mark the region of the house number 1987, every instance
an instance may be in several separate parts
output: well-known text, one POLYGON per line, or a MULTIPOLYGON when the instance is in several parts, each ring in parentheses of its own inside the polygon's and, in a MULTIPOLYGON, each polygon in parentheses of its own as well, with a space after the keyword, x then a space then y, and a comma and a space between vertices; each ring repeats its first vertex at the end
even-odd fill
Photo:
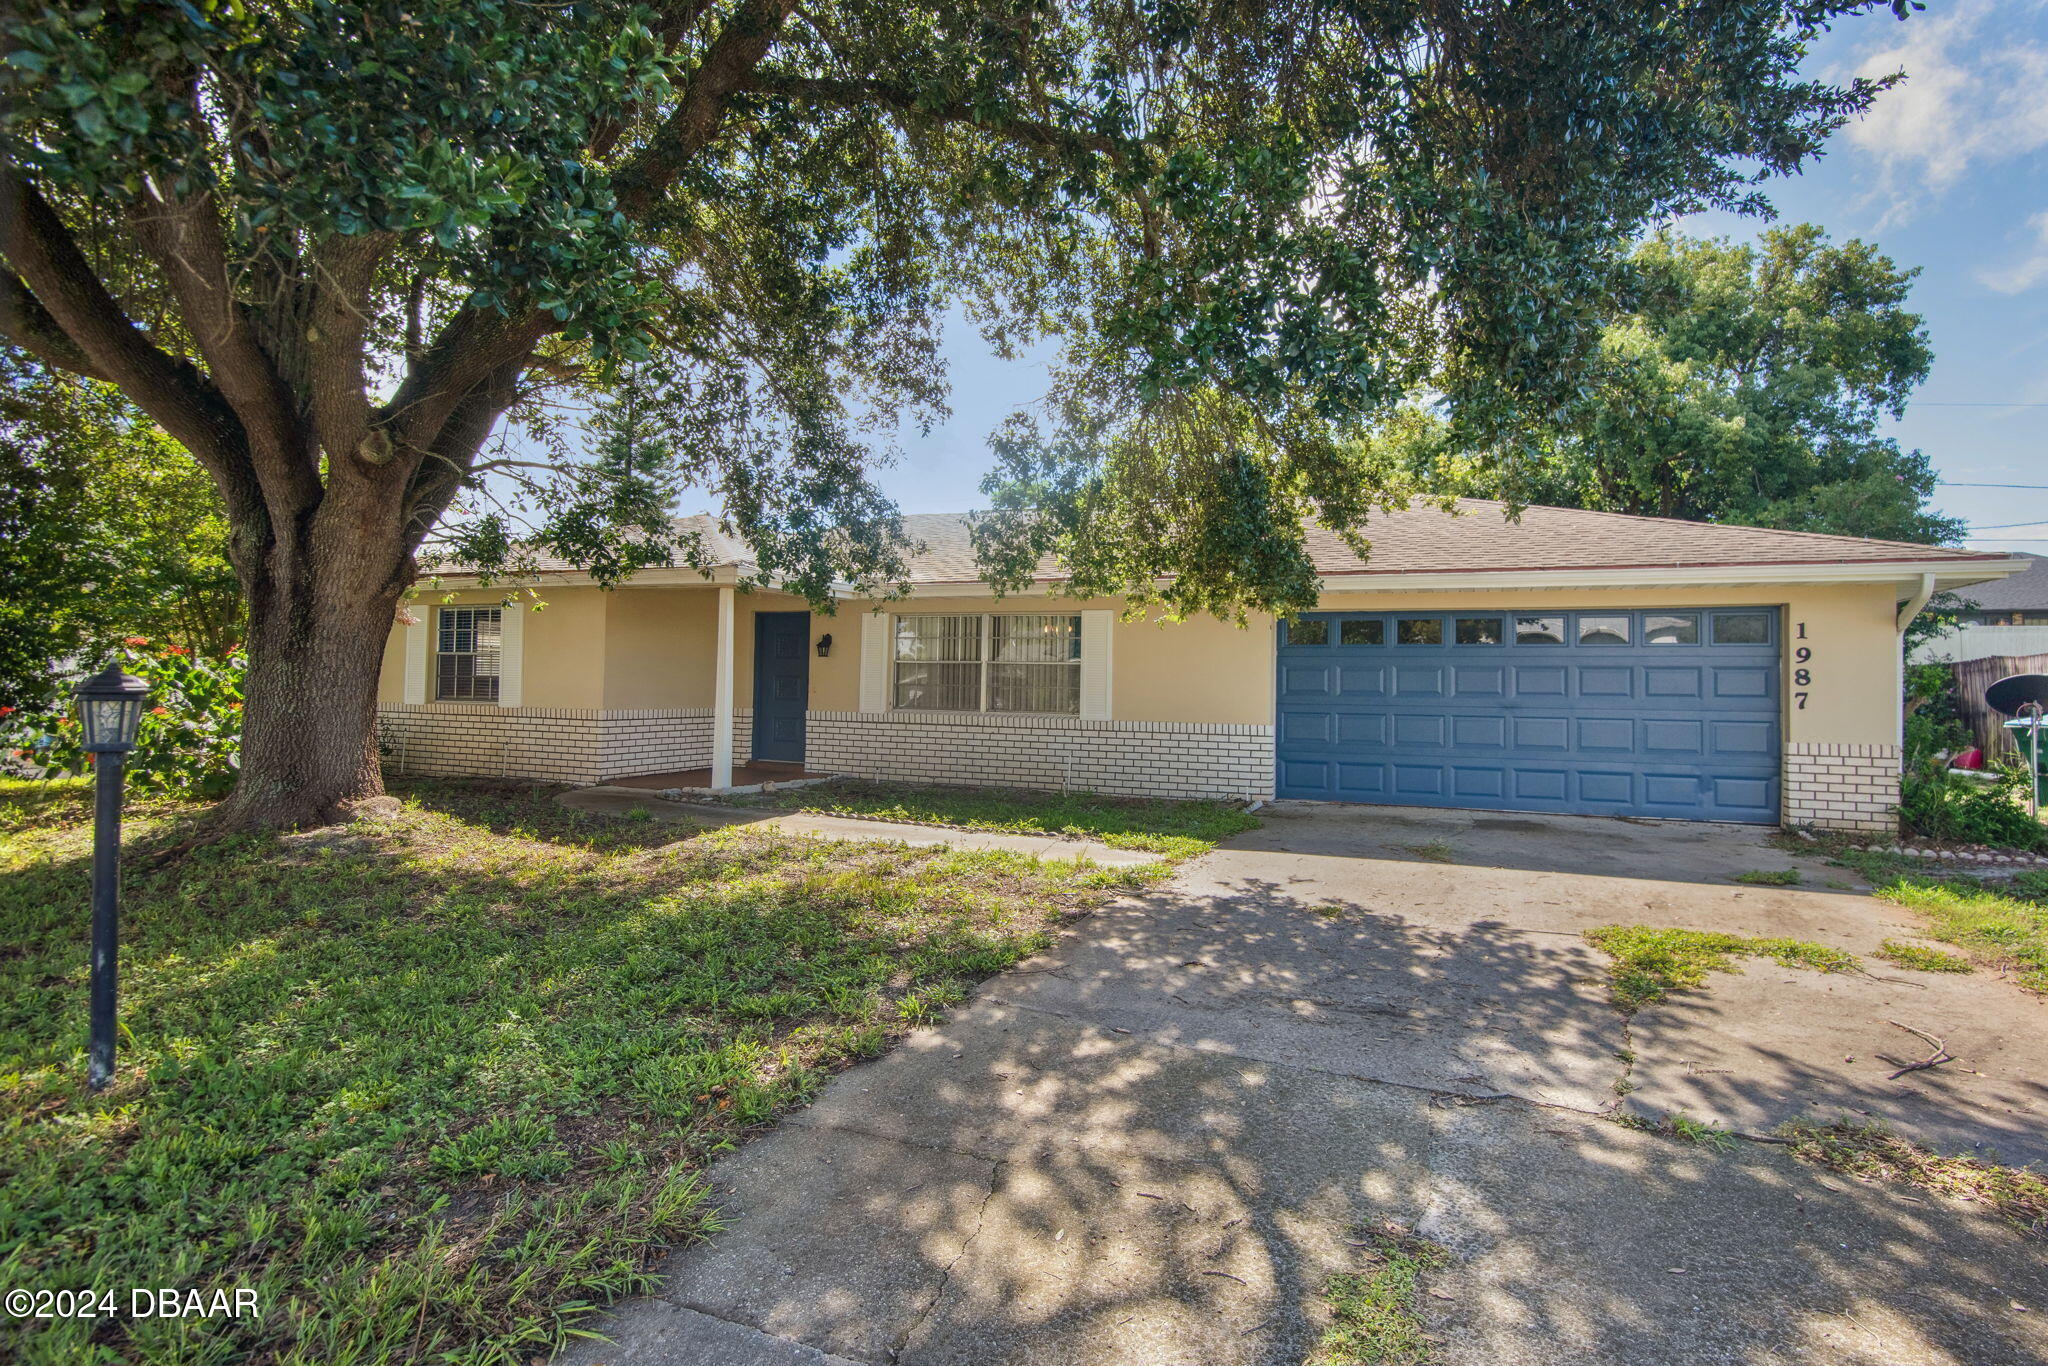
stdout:
MULTIPOLYGON (((1805 710, 1810 694, 1806 690, 1811 684, 1811 670, 1805 666, 1813 659, 1813 651, 1809 646, 1801 645, 1794 650, 1794 662, 1797 666, 1792 674, 1796 690, 1794 694, 1796 709, 1805 710)), ((1806 623, 1798 621, 1795 625, 1795 638, 1802 641, 1807 638, 1806 623)))

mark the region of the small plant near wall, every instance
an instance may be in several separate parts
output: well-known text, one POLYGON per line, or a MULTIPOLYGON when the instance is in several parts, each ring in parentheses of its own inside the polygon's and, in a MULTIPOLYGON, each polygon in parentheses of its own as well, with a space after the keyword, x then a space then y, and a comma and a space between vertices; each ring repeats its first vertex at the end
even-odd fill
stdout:
MULTIPOLYGON (((128 782, 135 791, 209 800, 221 798, 234 786, 238 772, 246 657, 239 645, 211 658, 177 645, 154 645, 146 639, 132 636, 125 642, 118 662, 124 670, 148 681, 151 691, 134 750, 128 757, 128 782)), ((14 711, 0 717, 0 743, 13 766, 45 777, 80 776, 91 772, 91 757, 83 747, 78 721, 59 701, 45 709, 14 711)))
POLYGON ((1901 779, 1900 817, 1908 833, 1926 839, 2032 852, 2048 850, 2048 829, 2027 813, 2025 792, 2027 777, 2024 767, 2013 764, 1987 770, 1984 779, 1951 772, 1941 762, 1930 760, 1911 766, 1901 779))

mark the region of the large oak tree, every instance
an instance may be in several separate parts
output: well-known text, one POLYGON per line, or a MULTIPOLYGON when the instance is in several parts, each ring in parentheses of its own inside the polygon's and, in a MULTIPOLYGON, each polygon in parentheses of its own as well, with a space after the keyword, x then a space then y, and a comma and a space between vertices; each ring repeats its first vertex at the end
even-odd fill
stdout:
MULTIPOLYGON (((1882 84, 1826 85, 1797 74, 1807 39, 1867 3, 1592 0, 968 0, 676 0, 141 0, 29 3, 6 20, 0 307, 7 338, 45 364, 112 382, 194 455, 221 488, 248 607, 251 657, 242 783, 219 815, 224 826, 322 821, 380 786, 371 733, 379 655, 422 548, 461 499, 513 465, 486 444, 496 430, 596 393, 638 428, 659 423, 668 476, 640 467, 636 443, 562 476, 537 535, 622 569, 662 554, 689 561, 648 510, 665 476, 708 484, 772 576, 818 598, 834 579, 885 584, 901 566, 892 510, 865 477, 882 431, 944 405, 935 338, 948 310, 964 310, 1001 346, 1055 334, 1065 348, 1053 403, 1003 433, 1003 508, 982 537, 992 580, 1006 583, 1046 548, 1068 554, 1084 587, 1157 589, 1179 610, 1299 607, 1314 592, 1298 531, 1305 514, 1352 534, 1401 484, 1332 436, 1427 391, 1466 441, 1512 463, 1578 383, 1625 243, 1656 217, 1713 206, 1759 211, 1758 181, 1797 167, 1882 84)), ((516 556, 505 522, 464 520, 461 550, 487 564, 516 556)))

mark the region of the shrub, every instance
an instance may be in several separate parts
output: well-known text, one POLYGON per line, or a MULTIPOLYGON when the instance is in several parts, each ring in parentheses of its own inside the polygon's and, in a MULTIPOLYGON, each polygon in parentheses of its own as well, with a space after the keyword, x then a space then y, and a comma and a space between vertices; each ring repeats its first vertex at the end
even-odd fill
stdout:
MULTIPOLYGON (((126 641, 120 667, 151 685, 148 701, 127 766, 130 785, 138 791, 216 800, 232 789, 238 769, 246 656, 239 646, 218 658, 203 657, 175 645, 151 649, 149 641, 135 636, 126 641)), ((40 710, 17 712, 4 716, 4 744, 14 759, 50 777, 90 774, 92 756, 83 749, 79 724, 67 693, 40 710)))
POLYGON ((1949 772, 1936 760, 1915 765, 1902 777, 1900 815, 1909 832, 1926 838, 2023 850, 2048 849, 2048 830, 2030 816, 2024 804, 2027 776, 2024 767, 2011 765, 1988 771, 1990 782, 1949 772))

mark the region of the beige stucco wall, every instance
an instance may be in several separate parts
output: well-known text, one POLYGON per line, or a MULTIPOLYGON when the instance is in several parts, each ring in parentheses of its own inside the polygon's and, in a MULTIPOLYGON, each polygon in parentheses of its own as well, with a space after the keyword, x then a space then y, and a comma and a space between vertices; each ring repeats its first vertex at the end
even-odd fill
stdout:
MULTIPOLYGON (((606 706, 604 693, 609 595, 598 589, 552 587, 540 593, 541 607, 528 609, 522 657, 525 706, 594 709, 606 706)), ((401 706, 403 699, 404 627, 395 623, 389 636, 380 674, 379 706, 401 706)), ((489 605, 505 601, 505 590, 467 590, 455 592, 425 592, 405 605, 407 610, 427 621, 431 631, 433 609, 443 606, 489 605)))
MULTIPOLYGON (((523 705, 527 707, 626 710, 709 707, 713 704, 717 593, 714 585, 627 586, 609 592, 592 587, 543 587, 523 626, 523 705)), ((810 659, 813 706, 849 709, 856 705, 859 639, 858 609, 847 603, 833 618, 813 612, 810 641, 829 630, 835 635, 832 657, 810 659)), ((755 613, 808 610, 802 598, 773 592, 735 592, 735 705, 751 704, 755 613)), ((380 674, 379 705, 403 704, 403 626, 393 625, 380 674)), ((436 607, 490 604, 504 600, 499 590, 425 594, 408 605, 412 612, 429 620, 436 607)))
MULTIPOLYGON (((1566 610, 1630 607, 1776 606, 1785 609, 1785 738, 1788 743, 1895 743, 1897 726, 1896 595, 1889 584, 1693 589, 1488 590, 1390 593, 1338 589, 1324 595, 1322 609, 1372 611, 1487 609, 1566 610), (1791 677, 1800 667, 1809 671, 1805 687, 1791 677), (1803 663, 1793 657, 1800 646, 1813 652, 1803 663)), ((632 709, 711 706, 717 590, 705 587, 548 588, 524 627, 524 704, 529 707, 632 709)), ((1258 616, 1243 628, 1204 617, 1180 622, 1118 620, 1112 636, 1112 715, 1116 720, 1266 725, 1272 718, 1274 622, 1258 616)), ((862 617, 876 604, 848 602, 834 616, 812 613, 810 642, 829 630, 835 638, 830 658, 810 657, 813 710, 856 709, 862 617)), ((1037 597, 920 597, 881 606, 894 613, 1075 611, 1123 604, 1037 597)), ((735 703, 751 704, 755 613, 805 609, 801 598, 759 591, 736 596, 735 703)), ((402 628, 394 628, 381 679, 380 704, 393 707, 402 701, 402 628)), ((498 601, 496 591, 424 595, 412 610, 498 601)))

